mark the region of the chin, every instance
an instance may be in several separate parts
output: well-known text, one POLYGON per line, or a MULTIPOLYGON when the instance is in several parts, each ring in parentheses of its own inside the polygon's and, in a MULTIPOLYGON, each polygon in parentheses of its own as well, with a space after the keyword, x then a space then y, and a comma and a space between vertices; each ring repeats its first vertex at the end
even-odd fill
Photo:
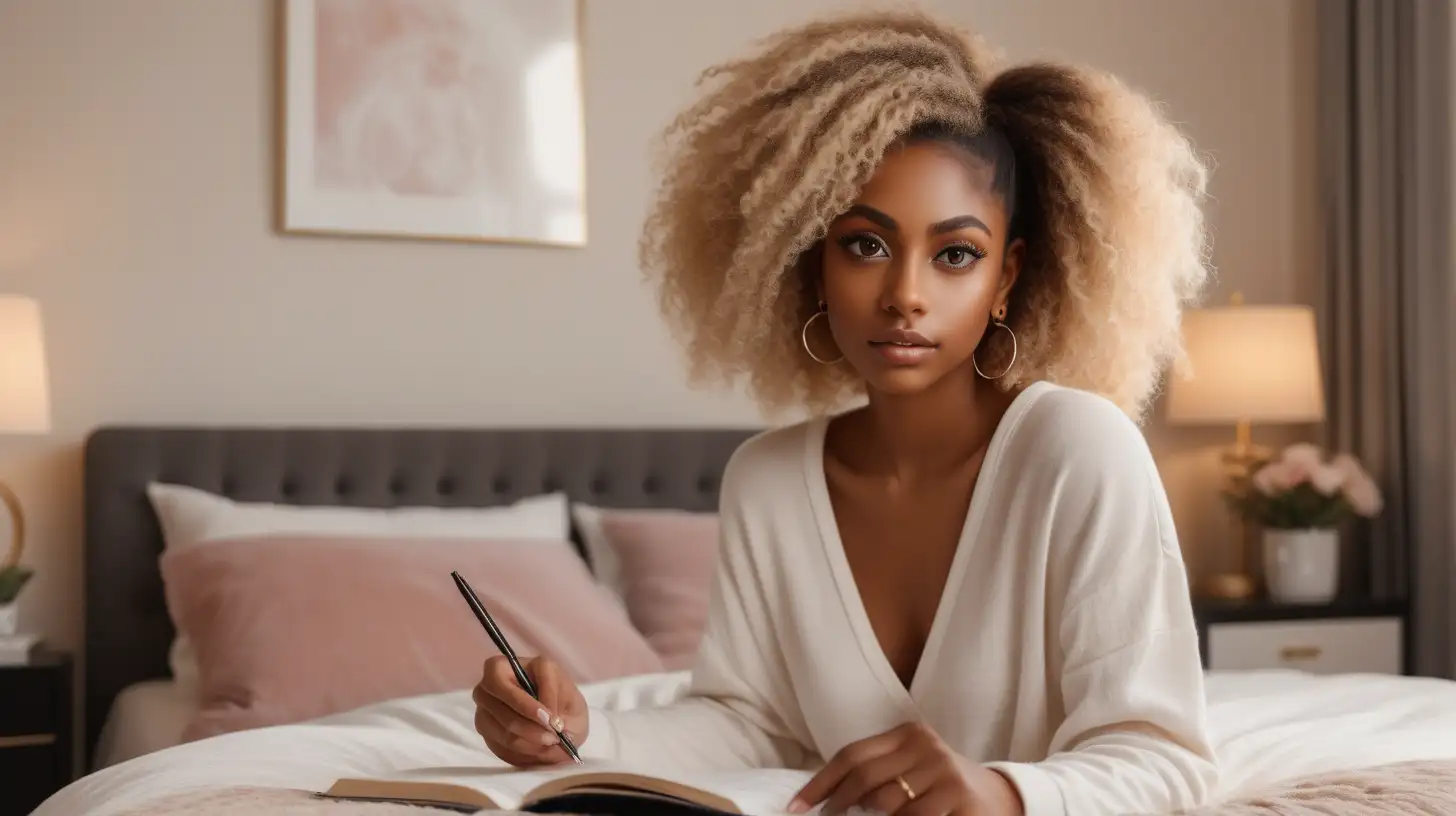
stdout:
POLYGON ((902 368, 898 369, 870 371, 864 379, 869 390, 891 396, 911 396, 925 392, 941 379, 938 373, 930 370, 914 368, 902 368))

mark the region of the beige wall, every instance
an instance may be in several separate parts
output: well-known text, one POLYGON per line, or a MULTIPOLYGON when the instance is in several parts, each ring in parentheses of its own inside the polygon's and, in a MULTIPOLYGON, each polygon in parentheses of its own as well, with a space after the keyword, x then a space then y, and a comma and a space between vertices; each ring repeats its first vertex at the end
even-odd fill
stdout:
MULTIPOLYGON (((634 242, 647 191, 647 140, 685 97, 695 72, 755 36, 834 2, 588 0, 586 76, 591 245, 581 250, 286 237, 274 233, 275 5, 264 0, 0 1, 0 291, 34 294, 46 309, 56 431, 44 439, 3 440, 0 474, 19 490, 31 511, 33 538, 28 560, 40 570, 22 609, 29 626, 68 646, 80 642, 80 441, 100 423, 542 423, 722 425, 758 420, 742 398, 686 391, 676 356, 634 268, 634 242)), ((935 5, 978 27, 1018 56, 1039 53, 1090 61, 1112 69, 1164 99, 1218 164, 1213 183, 1219 298, 1240 287, 1251 302, 1308 300, 1316 248, 1310 46, 1311 3, 1258 0, 943 0, 935 5)), ((1178 431, 1150 427, 1195 571, 1202 571, 1224 533, 1220 505, 1210 490, 1216 450, 1232 430, 1178 431)))

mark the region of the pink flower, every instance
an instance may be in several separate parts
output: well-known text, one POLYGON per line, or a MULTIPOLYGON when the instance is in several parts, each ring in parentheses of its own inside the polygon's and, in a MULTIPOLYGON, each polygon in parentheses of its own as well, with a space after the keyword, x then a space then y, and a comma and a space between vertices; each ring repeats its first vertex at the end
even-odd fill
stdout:
POLYGON ((1284 462, 1296 463, 1303 466, 1311 471, 1323 464, 1324 455, 1320 448, 1310 443, 1298 443, 1287 447, 1282 453, 1281 458, 1284 462))
POLYGON ((1282 459, 1271 462, 1258 470, 1253 477, 1254 487, 1267 496, 1272 496, 1285 492, 1300 482, 1300 467, 1295 463, 1282 459))
POLYGON ((1383 498, 1376 484, 1355 458, 1346 454, 1339 454, 1332 463, 1332 467, 1340 470, 1344 477, 1343 491, 1345 499, 1350 503, 1353 510, 1361 516, 1372 517, 1379 513, 1383 506, 1383 498))
POLYGON ((1357 459, 1347 453, 1341 453, 1334 457, 1330 465, 1340 470, 1344 475, 1346 481, 1351 482, 1368 477, 1357 459))
POLYGON ((1347 482, 1347 474, 1345 470, 1332 464, 1321 464, 1315 466, 1311 474, 1310 480, 1314 488, 1324 496, 1332 496, 1341 490, 1347 482))
POLYGON ((1352 455, 1341 454, 1328 461, 1319 447, 1307 443, 1293 445, 1285 449, 1279 457, 1267 463, 1254 472, 1251 479, 1253 489, 1267 498, 1271 509, 1262 509, 1258 503, 1251 506, 1256 517, 1267 515, 1283 524, 1290 523, 1291 517, 1328 518, 1330 512, 1347 508, 1360 516, 1373 517, 1381 511, 1384 501, 1375 482, 1352 455), (1305 501, 1291 503, 1290 492, 1306 484, 1323 498, 1312 502, 1313 507, 1304 507, 1305 501))
POLYGON ((1347 486, 1344 493, 1346 499, 1357 514, 1366 517, 1373 517, 1379 513, 1383 506, 1383 499, 1380 492, 1374 482, 1367 477, 1347 486))
POLYGON ((1311 481, 1316 470, 1322 466, 1316 461, 1310 461, 1302 458, 1284 459, 1285 475, 1285 489, 1291 489, 1311 481))

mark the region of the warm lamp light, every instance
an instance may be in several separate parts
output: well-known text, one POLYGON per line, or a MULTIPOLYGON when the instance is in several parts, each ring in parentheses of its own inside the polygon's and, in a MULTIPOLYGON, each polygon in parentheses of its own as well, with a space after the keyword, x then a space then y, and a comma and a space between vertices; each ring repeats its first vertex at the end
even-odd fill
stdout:
MULTIPOLYGON (((1182 326, 1187 359, 1170 380, 1167 398, 1167 418, 1171 423, 1190 425, 1235 425, 1235 442, 1224 454, 1225 471, 1233 489, 1243 489, 1253 468, 1270 457, 1268 450, 1252 443, 1252 423, 1305 423, 1325 420, 1323 387, 1314 312, 1307 306, 1245 306, 1237 293, 1231 305, 1195 311, 1185 315, 1182 326)), ((1245 528, 1237 572, 1214 578, 1213 593, 1227 597, 1246 597, 1253 593, 1253 581, 1246 574, 1250 536, 1245 528)))
MULTIPOLYGON (((49 387, 40 308, 34 300, 22 296, 0 295, 0 433, 32 434, 49 432, 51 425, 49 387)), ((0 496, 11 516, 13 529, 12 546, 0 569, 18 564, 23 552, 25 527, 22 509, 17 495, 0 481, 0 496)))
POLYGON ((1324 420, 1324 396, 1313 310, 1302 306, 1233 306, 1195 311, 1184 317, 1183 330, 1188 362, 1171 381, 1168 396, 1168 420, 1180 424, 1234 424, 1239 428, 1236 443, 1246 448, 1252 445, 1249 435, 1252 422, 1294 423, 1317 422, 1324 420))

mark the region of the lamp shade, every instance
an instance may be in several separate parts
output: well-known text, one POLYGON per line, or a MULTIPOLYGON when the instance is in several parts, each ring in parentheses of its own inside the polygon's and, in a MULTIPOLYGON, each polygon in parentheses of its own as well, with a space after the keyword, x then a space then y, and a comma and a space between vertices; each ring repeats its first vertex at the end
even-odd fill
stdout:
POLYGON ((1182 424, 1230 424, 1240 422, 1287 423, 1316 422, 1324 420, 1324 394, 1313 309, 1301 306, 1247 306, 1240 305, 1193 311, 1184 317, 1183 330, 1188 359, 1169 381, 1167 412, 1169 421, 1182 424))
POLYGON ((46 364, 41 316, 38 304, 33 300, 22 296, 0 295, 0 433, 43 433, 49 431, 51 422, 48 374, 46 364))

